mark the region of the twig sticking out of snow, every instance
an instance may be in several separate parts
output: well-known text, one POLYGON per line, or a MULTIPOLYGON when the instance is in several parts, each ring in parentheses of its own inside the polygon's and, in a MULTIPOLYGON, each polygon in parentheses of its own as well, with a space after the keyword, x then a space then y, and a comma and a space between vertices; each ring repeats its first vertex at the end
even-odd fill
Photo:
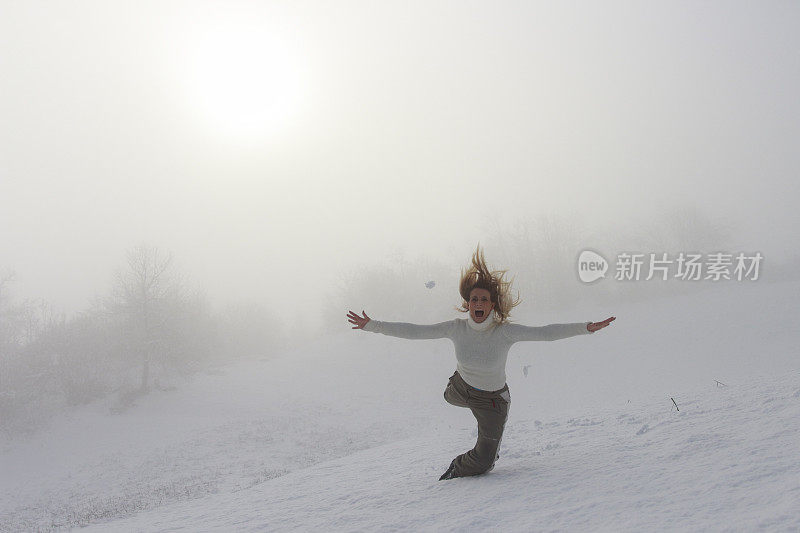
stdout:
POLYGON ((674 398, 671 397, 671 399, 675 405, 676 409, 677 410, 679 411, 678 405, 677 404, 674 399, 674 398))
POLYGON ((715 380, 717 387, 724 386, 722 387, 727 387, 727 385, 717 380, 715 380))

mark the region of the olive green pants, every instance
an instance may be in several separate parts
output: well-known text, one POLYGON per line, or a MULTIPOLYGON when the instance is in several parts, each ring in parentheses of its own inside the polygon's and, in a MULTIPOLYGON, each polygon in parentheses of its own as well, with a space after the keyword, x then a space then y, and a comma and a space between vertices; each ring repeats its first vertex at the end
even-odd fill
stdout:
POLYGON ((501 389, 496 391, 484 391, 469 386, 457 371, 450 378, 444 393, 445 400, 452 405, 469 408, 477 420, 478 426, 477 442, 473 448, 455 458, 455 477, 462 477, 482 474, 493 469, 496 460, 510 406, 510 396, 507 384, 501 389))

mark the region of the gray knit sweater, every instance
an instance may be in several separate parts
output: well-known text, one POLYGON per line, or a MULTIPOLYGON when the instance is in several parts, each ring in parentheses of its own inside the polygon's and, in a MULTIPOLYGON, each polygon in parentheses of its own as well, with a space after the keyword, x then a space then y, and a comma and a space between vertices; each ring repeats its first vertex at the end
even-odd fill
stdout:
POLYGON ((505 367, 509 350, 514 343, 522 341, 552 341, 584 334, 593 334, 587 328, 589 322, 554 324, 538 327, 507 323, 500 324, 494 321, 494 311, 480 324, 473 321, 471 317, 428 325, 370 320, 363 330, 408 339, 426 339, 449 338, 454 342, 457 361, 457 370, 466 383, 475 388, 487 391, 495 391, 503 388, 506 383, 505 367))

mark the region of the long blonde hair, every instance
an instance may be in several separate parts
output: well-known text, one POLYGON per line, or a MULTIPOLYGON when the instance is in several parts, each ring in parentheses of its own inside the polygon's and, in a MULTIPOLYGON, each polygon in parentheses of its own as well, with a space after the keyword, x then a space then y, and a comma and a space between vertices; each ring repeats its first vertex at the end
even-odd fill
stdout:
POLYGON ((471 291, 476 288, 487 289, 490 293, 490 298, 494 306, 495 313, 500 323, 507 322, 511 309, 520 303, 519 297, 512 299, 511 294, 511 286, 514 280, 508 281, 503 280, 507 270, 496 270, 490 271, 486 263, 483 252, 479 243, 472 257, 471 264, 466 270, 462 268, 459 286, 459 291, 463 300, 461 306, 458 310, 462 312, 469 312, 468 303, 471 291))

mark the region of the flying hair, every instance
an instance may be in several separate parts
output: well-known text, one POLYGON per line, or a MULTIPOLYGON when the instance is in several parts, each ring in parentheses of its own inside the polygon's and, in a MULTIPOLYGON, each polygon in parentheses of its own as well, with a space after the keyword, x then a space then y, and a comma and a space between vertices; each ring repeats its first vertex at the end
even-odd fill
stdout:
POLYGON ((504 277, 506 270, 490 270, 486 263, 483 252, 479 243, 472 257, 471 264, 466 270, 462 268, 459 286, 459 291, 463 301, 461 307, 456 309, 462 312, 468 312, 468 303, 471 291, 476 288, 484 289, 489 291, 491 300, 494 304, 494 310, 499 323, 507 322, 510 315, 511 309, 520 303, 519 297, 513 299, 511 295, 511 287, 513 280, 505 282, 504 277))

